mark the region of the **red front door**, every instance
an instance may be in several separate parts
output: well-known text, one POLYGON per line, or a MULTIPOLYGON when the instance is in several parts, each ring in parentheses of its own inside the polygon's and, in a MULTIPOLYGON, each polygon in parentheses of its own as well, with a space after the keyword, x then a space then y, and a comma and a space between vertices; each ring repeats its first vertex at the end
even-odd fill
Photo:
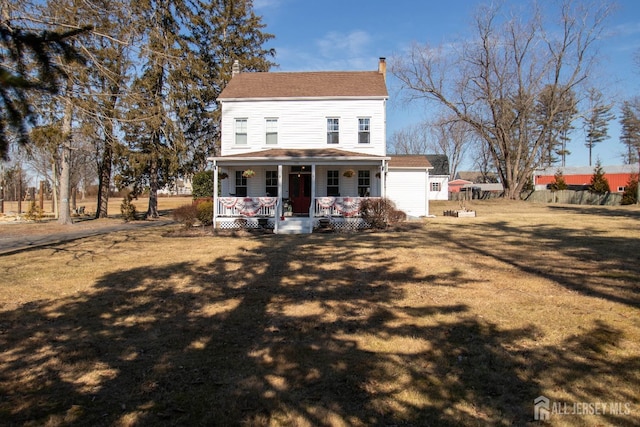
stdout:
POLYGON ((289 174, 289 194, 293 212, 295 214, 299 214, 308 215, 311 201, 311 174, 296 174, 289 174))

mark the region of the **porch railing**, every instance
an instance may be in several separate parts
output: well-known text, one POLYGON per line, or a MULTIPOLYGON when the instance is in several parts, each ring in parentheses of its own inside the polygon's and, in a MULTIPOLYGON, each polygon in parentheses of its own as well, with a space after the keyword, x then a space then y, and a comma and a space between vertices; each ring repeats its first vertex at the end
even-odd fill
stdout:
POLYGON ((217 197, 218 208, 217 211, 219 217, 275 217, 278 199, 277 197, 217 197))
MULTIPOLYGON (((217 212, 219 217, 276 217, 276 212, 278 212, 278 197, 217 197, 217 212)), ((310 213, 315 217, 343 217, 347 218, 360 216, 360 205, 363 200, 368 199, 378 199, 375 197, 318 197, 313 201, 313 205, 310 213)))
POLYGON ((360 217, 360 205, 363 200, 368 199, 378 199, 374 197, 319 197, 315 199, 315 217, 360 217))

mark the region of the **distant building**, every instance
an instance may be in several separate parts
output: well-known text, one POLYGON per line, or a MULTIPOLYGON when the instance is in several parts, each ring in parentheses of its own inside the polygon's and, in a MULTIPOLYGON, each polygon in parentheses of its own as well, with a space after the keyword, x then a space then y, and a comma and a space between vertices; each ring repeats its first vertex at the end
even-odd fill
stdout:
POLYGON ((478 191, 483 192, 493 192, 495 193, 504 191, 503 185, 499 182, 498 175, 492 172, 484 173, 477 171, 463 171, 456 173, 455 179, 449 182, 450 192, 459 192, 469 188, 474 188, 478 191))
MULTIPOLYGON (((534 182, 536 190, 543 190, 548 188, 548 185, 555 181, 555 175, 558 171, 562 172, 564 180, 569 187, 575 189, 587 189, 590 183, 595 170, 594 166, 583 166, 579 167, 552 167, 536 170, 534 174, 534 182)), ((632 177, 638 177, 638 165, 620 165, 616 166, 602 166, 606 178, 609 183, 611 192, 616 193, 622 193, 632 177)))
POLYGON ((459 171, 453 179, 459 179, 463 180, 470 181, 475 184, 494 183, 499 183, 498 175, 492 172, 470 171, 459 171))
POLYGON ((473 181, 466 180, 462 179, 456 179, 449 182, 449 191, 455 193, 460 192, 462 188, 468 187, 473 185, 473 181))
POLYGON ((183 196, 187 196, 192 194, 192 184, 191 179, 186 178, 184 179, 177 179, 172 185, 168 185, 158 190, 158 194, 166 196, 173 196, 178 195, 183 196))

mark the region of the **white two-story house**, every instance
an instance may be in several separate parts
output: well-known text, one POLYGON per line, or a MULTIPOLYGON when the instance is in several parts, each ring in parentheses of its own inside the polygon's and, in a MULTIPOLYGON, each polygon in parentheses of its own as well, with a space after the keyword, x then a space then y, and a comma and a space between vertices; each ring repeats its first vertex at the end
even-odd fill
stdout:
POLYGON ((256 226, 274 228, 275 232, 310 232, 323 218, 328 219, 337 227, 358 226, 360 200, 367 197, 388 197, 394 200, 392 192, 396 186, 412 206, 408 214, 418 216, 428 215, 428 174, 431 167, 425 156, 415 156, 408 163, 398 159, 390 164, 391 157, 386 155, 386 105, 387 97, 385 59, 381 58, 377 70, 342 72, 240 72, 240 65, 235 62, 233 77, 217 99, 221 105, 221 155, 210 159, 214 172, 214 227, 235 228, 239 226, 256 226), (395 169, 417 173, 417 190, 400 179, 390 188, 386 179, 395 169))

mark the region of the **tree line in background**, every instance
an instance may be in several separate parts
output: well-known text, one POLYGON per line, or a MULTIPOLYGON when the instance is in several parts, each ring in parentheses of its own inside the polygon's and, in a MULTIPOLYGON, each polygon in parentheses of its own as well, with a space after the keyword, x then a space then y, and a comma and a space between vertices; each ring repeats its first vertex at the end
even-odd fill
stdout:
POLYGON ((231 77, 233 60, 240 60, 247 71, 268 71, 276 52, 264 46, 274 36, 263 31, 265 26, 254 12, 252 0, 203 1, 195 0, 101 0, 94 2, 78 0, 0 0, 0 155, 13 161, 5 171, 22 180, 23 161, 49 182, 57 208, 59 223, 70 223, 70 192, 82 183, 98 182, 96 217, 106 217, 109 194, 113 187, 132 189, 133 195, 149 192, 148 217, 157 217, 157 191, 179 178, 206 169, 206 157, 218 154, 220 113, 216 98, 231 77))
MULTIPOLYGON (((613 5, 566 1, 561 3, 555 16, 546 16, 536 3, 512 5, 514 9, 504 10, 506 5, 501 3, 479 7, 473 20, 472 36, 461 42, 436 46, 414 44, 410 52, 391 60, 391 71, 399 80, 407 103, 423 102, 435 118, 396 133, 389 140, 388 151, 399 154, 445 154, 449 157, 450 175, 455 176, 465 156, 473 159, 474 166, 484 176, 497 174, 508 198, 517 198, 530 182, 534 169, 565 163, 571 133, 581 121, 591 166, 593 147, 607 139, 609 122, 614 119, 613 102, 607 102, 591 76, 598 58, 598 43, 613 5)), ((626 148, 623 158, 625 163, 632 164, 640 161, 640 99, 635 98, 623 101, 619 118, 621 125, 621 140, 626 148)))

